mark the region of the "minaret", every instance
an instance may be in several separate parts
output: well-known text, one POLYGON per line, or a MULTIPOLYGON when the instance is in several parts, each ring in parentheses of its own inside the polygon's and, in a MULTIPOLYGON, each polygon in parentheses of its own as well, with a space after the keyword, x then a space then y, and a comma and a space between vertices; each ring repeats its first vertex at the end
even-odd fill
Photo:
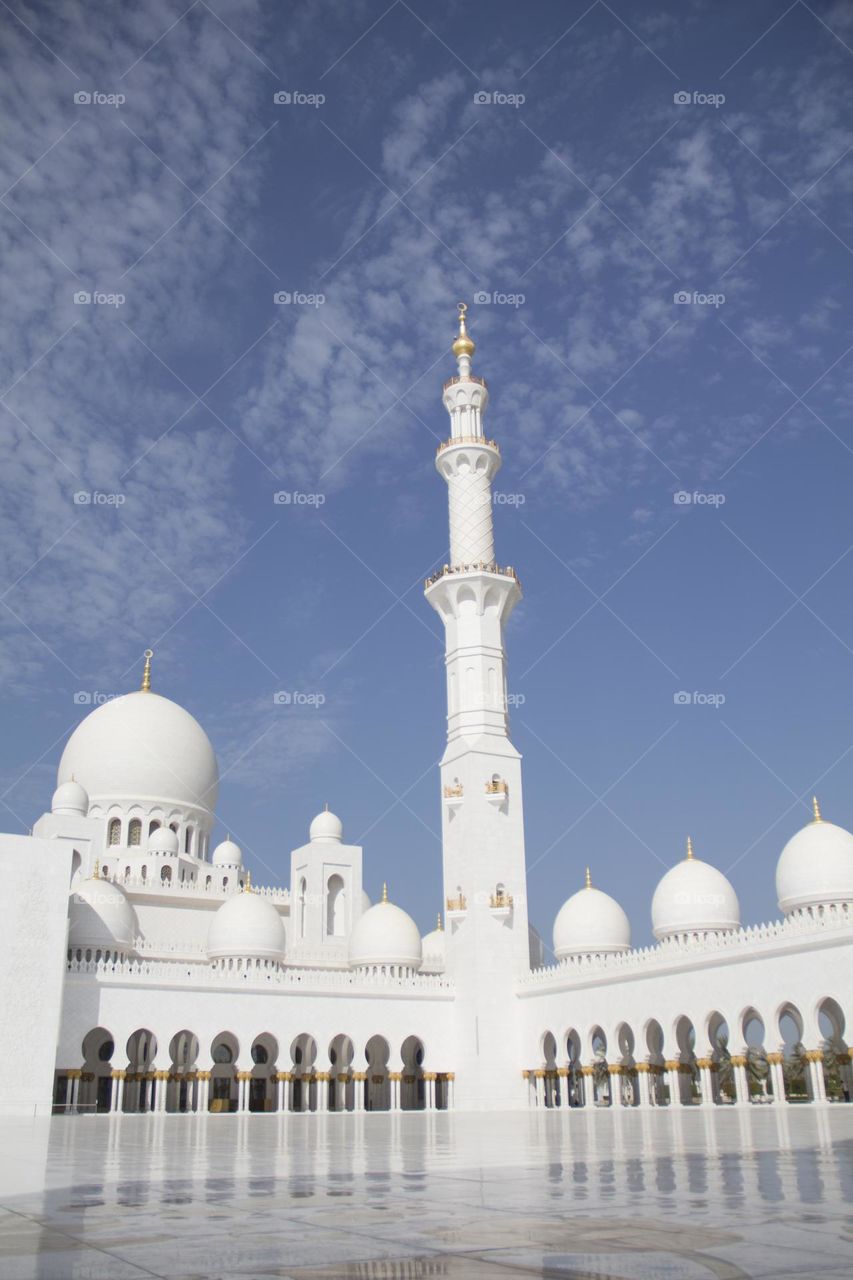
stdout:
POLYGON ((494 545, 492 481, 501 464, 500 447, 483 432, 483 417, 488 401, 487 383, 470 369, 475 345, 467 331, 465 303, 459 305, 458 333, 452 347, 459 371, 443 385, 443 403, 450 417, 450 437, 437 448, 436 468, 449 486, 450 562, 426 582, 426 597, 445 625, 447 688, 447 745, 441 762, 443 859, 449 968, 456 982, 460 1060, 456 1089, 458 1106, 526 1105, 514 987, 517 977, 530 968, 520 756, 509 739, 504 626, 522 593, 514 569, 497 565, 494 545))

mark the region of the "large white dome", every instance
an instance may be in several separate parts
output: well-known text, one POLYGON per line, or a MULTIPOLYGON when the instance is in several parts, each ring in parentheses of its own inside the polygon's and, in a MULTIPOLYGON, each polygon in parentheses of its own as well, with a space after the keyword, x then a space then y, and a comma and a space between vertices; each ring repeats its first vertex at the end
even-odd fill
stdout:
MULTIPOLYGON (((780 910, 786 914, 808 907, 853 903, 853 835, 845 829, 817 816, 810 824, 796 833, 785 846, 778 861, 776 871, 776 890, 780 910)), ((815 801, 815 812, 819 814, 815 801)))
POLYGON ((361 915, 352 932, 349 945, 349 967, 392 965, 416 969, 420 967, 422 956, 421 938, 414 920, 399 907, 383 899, 361 915))
POLYGON ((558 960, 573 955, 609 953, 629 950, 631 944, 629 919, 619 903, 609 895, 592 886, 587 872, 587 886, 573 895, 561 907, 554 922, 553 933, 554 952, 558 960))
POLYGON ((102 949, 127 951, 132 949, 138 930, 136 914, 123 890, 106 879, 89 878, 76 885, 70 896, 68 947, 93 947, 102 949))
POLYGON ((652 921, 655 937, 661 939, 682 934, 726 931, 740 927, 740 909, 735 891, 723 873, 709 864, 693 856, 692 845, 688 840, 688 856, 665 874, 657 886, 652 903, 652 921))
POLYGON ((211 742, 195 719, 183 707, 153 692, 140 690, 107 701, 90 713, 73 732, 63 752, 58 771, 58 787, 75 778, 88 793, 91 804, 103 804, 113 801, 150 801, 213 811, 218 791, 218 768, 211 742))
POLYGON ((210 924, 208 935, 207 951, 210 958, 241 958, 283 961, 286 944, 285 928, 279 913, 270 901, 252 892, 239 892, 228 899, 216 912, 210 924))

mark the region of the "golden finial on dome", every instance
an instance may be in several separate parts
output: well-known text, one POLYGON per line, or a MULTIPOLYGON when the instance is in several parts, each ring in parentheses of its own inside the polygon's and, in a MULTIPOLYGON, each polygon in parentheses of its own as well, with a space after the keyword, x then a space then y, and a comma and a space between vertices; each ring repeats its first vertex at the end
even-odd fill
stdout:
POLYGON ((251 871, 247 869, 245 881, 243 891, 247 893, 251 893, 253 892, 252 888, 251 871))
POLYGON ((437 915, 437 931, 443 931, 442 916, 440 912, 437 915))
POLYGON ((589 889, 593 887, 592 884, 591 871, 589 867, 586 867, 585 874, 585 888, 589 889))
POLYGON ((687 838, 687 847, 686 858, 689 860, 694 860, 694 854, 692 840, 689 835, 687 838))
POLYGON ((817 797, 813 795, 812 799, 813 819, 814 823, 819 823, 823 821, 817 797))
POLYGON ((468 334, 466 323, 467 304, 461 301, 458 305, 458 334, 452 345, 452 352, 457 359, 463 356, 472 356, 475 350, 475 344, 468 334))
POLYGON ((94 865, 93 874, 93 878, 97 880, 100 878, 100 860, 96 858, 94 865))
POLYGON ((145 661, 141 685, 141 691, 150 691, 151 687, 151 661, 153 657, 153 650, 147 648, 144 652, 145 661))
POLYGON ((388 887, 387 882, 383 882, 383 886, 381 902, 388 903, 389 900, 388 895, 388 887))

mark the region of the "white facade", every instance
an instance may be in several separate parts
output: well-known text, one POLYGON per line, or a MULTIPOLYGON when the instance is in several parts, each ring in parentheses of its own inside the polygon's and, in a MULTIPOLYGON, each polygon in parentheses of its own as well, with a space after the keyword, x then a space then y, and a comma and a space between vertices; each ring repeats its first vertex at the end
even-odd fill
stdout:
POLYGON ((362 889, 363 850, 345 842, 342 822, 327 809, 312 821, 307 842, 291 854, 290 889, 253 886, 235 841, 210 849, 218 787, 216 755, 203 729, 182 707, 152 691, 148 653, 141 689, 96 708, 74 731, 61 757, 54 800, 29 837, 0 835, 0 867, 8 907, 0 948, 3 1028, 20 1066, 0 1080, 0 1112, 375 1110, 448 1108, 499 1110, 528 1107, 740 1105, 850 1099, 853 1090, 846 1024, 853 953, 853 836, 816 813, 779 856, 777 893, 784 920, 743 929, 734 887, 691 849, 660 881, 651 907, 656 946, 632 950, 629 921, 619 904, 588 880, 556 913, 552 966, 527 918, 521 757, 510 740, 504 631, 521 591, 515 571, 496 562, 491 488, 501 451, 483 432, 489 391, 470 368, 474 349, 461 307, 456 374, 443 387, 451 431, 435 462, 448 487, 451 562, 426 583, 426 598, 442 619, 446 633, 447 746, 439 769, 446 921, 422 939, 413 920, 387 897, 372 906, 362 889))

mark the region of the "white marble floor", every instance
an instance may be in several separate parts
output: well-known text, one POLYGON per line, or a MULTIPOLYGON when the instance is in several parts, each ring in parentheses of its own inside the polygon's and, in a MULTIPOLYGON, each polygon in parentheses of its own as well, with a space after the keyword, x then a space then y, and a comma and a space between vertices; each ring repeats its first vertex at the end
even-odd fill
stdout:
POLYGON ((422 1276, 466 1280, 542 1276, 554 1280, 739 1280, 743 1277, 849 1277, 853 1272, 853 1105, 712 1111, 592 1112, 472 1115, 62 1117, 41 1121, 0 1119, 0 1280, 131 1280, 151 1276, 180 1280, 320 1280, 416 1280, 422 1276))

